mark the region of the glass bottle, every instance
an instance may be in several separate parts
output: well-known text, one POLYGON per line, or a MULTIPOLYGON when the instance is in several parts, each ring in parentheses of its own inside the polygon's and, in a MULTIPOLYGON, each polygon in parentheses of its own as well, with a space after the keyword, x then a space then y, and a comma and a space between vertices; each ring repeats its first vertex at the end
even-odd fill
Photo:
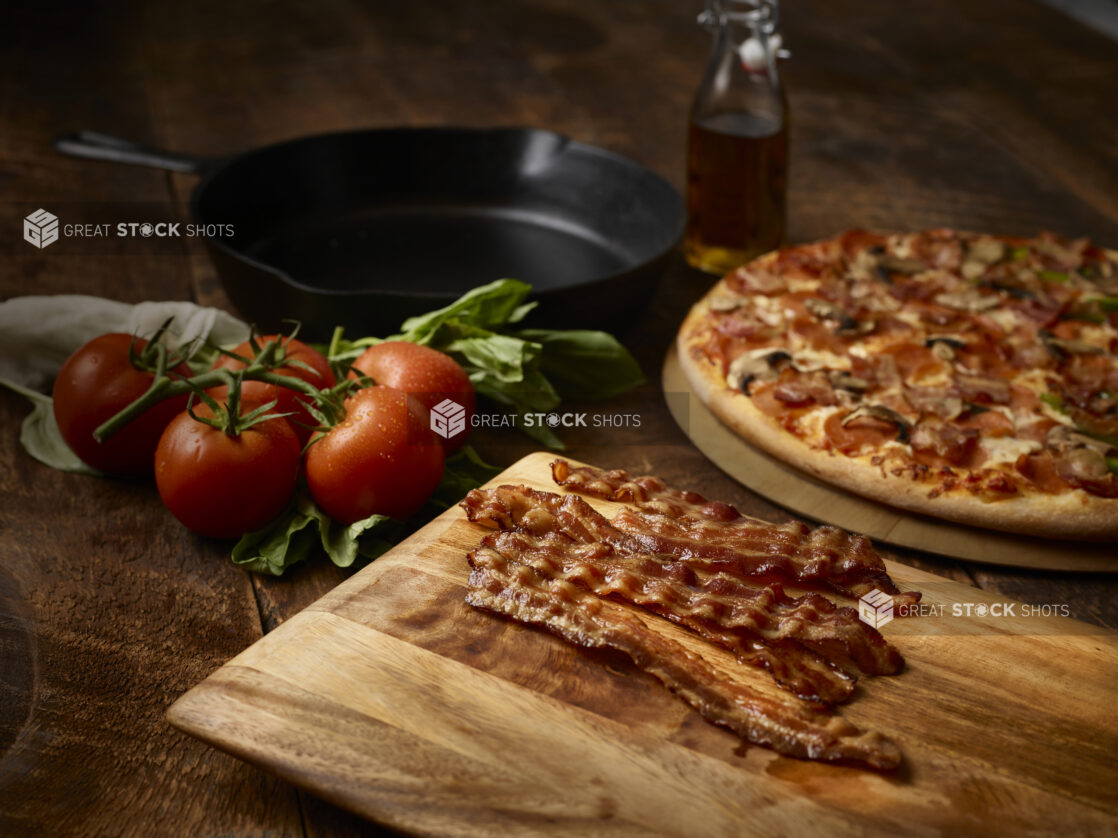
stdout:
POLYGON ((788 143, 788 108, 777 67, 777 55, 782 54, 777 30, 778 0, 707 0, 707 8, 698 21, 715 32, 713 52, 691 109, 689 124, 687 190, 688 220, 684 243, 685 257, 692 266, 710 273, 722 274, 782 244, 785 238, 788 143))

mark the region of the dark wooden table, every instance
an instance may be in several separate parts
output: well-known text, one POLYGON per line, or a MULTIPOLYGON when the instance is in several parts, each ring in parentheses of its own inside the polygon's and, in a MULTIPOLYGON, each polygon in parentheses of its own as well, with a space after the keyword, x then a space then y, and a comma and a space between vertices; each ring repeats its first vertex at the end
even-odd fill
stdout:
MULTIPOLYGON (((88 209, 102 201, 183 219, 192 179, 63 158, 50 149, 54 135, 82 127, 215 156, 303 134, 368 125, 538 125, 632 156, 681 186, 686 113, 710 44, 694 22, 700 3, 671 0, 428 2, 204 2, 8 5, 0 32, 0 299, 28 293, 89 293, 123 300, 178 299, 228 306, 204 252, 188 239, 148 247, 133 239, 82 250, 35 250, 20 240, 20 217, 39 206, 88 209)), ((16 439, 26 403, 6 391, 0 397, 0 834, 367 835, 368 824, 170 729, 162 714, 175 697, 348 575, 320 558, 278 580, 252 577, 228 564, 228 546, 194 537, 170 519, 151 487, 54 473, 25 455, 16 439)), ((938 224, 1012 234, 1049 229, 1118 246, 1118 46, 1039 4, 1016 0, 816 0, 786 4, 785 39, 795 55, 784 67, 793 117, 789 237, 798 242, 856 226, 913 230, 938 224)), ((618 411, 640 411, 648 436, 622 445, 608 431, 572 439, 571 456, 658 474, 776 521, 788 515, 725 477, 690 446, 669 417, 655 388, 662 356, 685 309, 712 281, 676 260, 649 311, 619 333, 643 363, 651 385, 614 403, 618 411)), ((897 551, 905 562, 1028 602, 1068 602, 1078 618, 1118 628, 1115 577, 1015 571, 897 551)), ((487 458, 506 465, 532 446, 507 434, 478 440, 487 458)))

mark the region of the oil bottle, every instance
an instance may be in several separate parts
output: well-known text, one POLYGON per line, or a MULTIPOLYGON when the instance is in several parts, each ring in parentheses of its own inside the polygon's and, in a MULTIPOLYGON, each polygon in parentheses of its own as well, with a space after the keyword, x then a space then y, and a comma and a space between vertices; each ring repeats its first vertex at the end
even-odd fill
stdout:
POLYGON ((688 220, 684 243, 685 258, 695 268, 720 275, 782 244, 785 238, 788 146, 788 106, 776 63, 783 55, 777 30, 778 0, 707 0, 707 7, 698 22, 714 32, 714 49, 690 111, 687 162, 687 194, 688 220))

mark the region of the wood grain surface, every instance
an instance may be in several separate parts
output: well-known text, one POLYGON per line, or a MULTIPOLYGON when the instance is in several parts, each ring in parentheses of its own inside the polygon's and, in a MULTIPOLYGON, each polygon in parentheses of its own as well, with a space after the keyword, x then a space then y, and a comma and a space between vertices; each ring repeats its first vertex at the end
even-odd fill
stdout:
MULTIPOLYGON (((1118 686, 1118 634, 1062 618, 920 616, 893 620, 882 631, 907 656, 907 669, 897 677, 866 679, 843 714, 860 727, 881 730, 901 744, 906 760, 896 777, 781 757, 711 725, 619 656, 584 653, 545 632, 520 626, 465 605, 466 554, 486 531, 454 508, 240 655, 178 701, 167 714, 172 724, 375 820, 423 835, 851 835, 872 834, 985 835, 1012 826, 1015 835, 1102 835, 1118 827, 1117 721, 1103 709, 1118 686)), ((991 604, 1001 599, 894 562, 888 569, 903 589, 925 588, 925 605, 991 604)), ((679 641, 754 689, 780 694, 764 672, 734 664, 732 656, 660 618, 649 618, 650 627, 679 641)), ((548 464, 555 456, 543 451, 524 458, 493 481, 553 489, 548 464)), ((607 514, 616 505, 594 503, 607 514)))
MULTIPOLYGON (((60 157, 50 145, 60 133, 87 128, 191 152, 221 155, 311 132, 396 125, 533 125, 626 154, 683 187, 686 113, 710 49, 708 37, 693 22, 702 3, 673 0, 470 0, 451 4, 420 0, 281 2, 59 2, 6 4, 0 32, 0 299, 31 293, 90 293, 122 300, 179 299, 229 306, 200 242, 115 240, 82 248, 70 239, 40 251, 21 241, 21 218, 42 206, 70 219, 102 220, 103 211, 187 221, 188 177, 60 157)), ((249 577, 227 565, 228 546, 189 536, 162 508, 150 487, 52 473, 21 451, 17 428, 28 407, 19 396, 0 394, 0 835, 367 835, 369 823, 176 732, 162 711, 189 686, 353 574, 319 557, 278 580, 249 577)), ((1118 58, 1113 42, 1031 0, 803 1, 783 4, 783 30, 794 57, 783 66, 792 110, 789 238, 801 242, 856 225, 896 229, 942 225, 1016 234, 1046 229, 1118 242, 1118 118, 1112 105, 1118 58)), ((675 426, 657 389, 660 365, 684 311, 712 282, 679 259, 641 312, 616 332, 634 350, 651 384, 634 395, 570 408, 641 414, 641 432, 622 437, 601 429, 566 436, 571 456, 663 476, 776 522, 791 515, 712 467, 675 426)), ((1030 603, 1068 602, 1079 619, 1118 628, 1118 580, 1110 576, 999 569, 899 548, 904 563, 1030 603)), ((487 460, 506 466, 531 449, 530 441, 495 432, 475 437, 487 460)))

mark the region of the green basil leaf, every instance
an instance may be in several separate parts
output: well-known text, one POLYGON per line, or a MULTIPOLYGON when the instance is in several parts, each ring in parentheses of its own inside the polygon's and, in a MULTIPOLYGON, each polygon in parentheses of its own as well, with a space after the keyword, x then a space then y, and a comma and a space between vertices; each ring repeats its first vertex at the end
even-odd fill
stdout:
POLYGON ((501 279, 469 291, 453 303, 441 309, 406 320, 401 327, 401 334, 394 338, 421 343, 430 344, 443 324, 453 320, 484 329, 492 329, 506 325, 514 318, 521 318, 529 311, 522 304, 532 289, 530 285, 513 279, 501 279))
MULTIPOLYGON (((518 427, 523 433, 550 449, 556 451, 564 451, 566 447, 559 437, 546 426, 536 424, 531 426, 526 425, 521 418, 518 427)), ((519 415, 523 418, 523 412, 519 415)))
POLYGON ((456 504, 472 489, 476 488, 494 478, 502 469, 484 462, 471 446, 466 445, 448 457, 445 462, 442 480, 429 502, 437 507, 440 511, 456 504))
MULTIPOLYGON (((477 394, 488 398, 518 413, 530 413, 550 411, 559 405, 561 400, 548 381, 538 369, 529 368, 523 372, 522 381, 510 383, 493 378, 484 370, 468 371, 477 394)), ((525 428, 524 424, 518 422, 518 427, 525 428)))
POLYGON ((1036 275, 1044 281, 1052 282, 1065 283, 1070 282, 1070 277, 1068 273, 1051 270, 1039 270, 1036 275))
POLYGON ((1097 302, 1102 310, 1108 312, 1114 312, 1118 311, 1118 297, 1114 296, 1089 297, 1085 302, 1097 302))
POLYGON ((1041 401, 1053 409, 1061 413, 1066 414, 1066 406, 1063 397, 1058 394, 1045 392, 1039 396, 1041 401))
POLYGON ((307 558, 318 542, 318 518, 294 504, 286 511, 264 527, 256 531, 243 535, 233 548, 231 555, 232 562, 252 572, 276 576, 280 576, 289 567, 307 558))
POLYGON ((506 385, 521 385, 528 375, 532 364, 538 360, 541 350, 540 346, 521 339, 492 333, 482 337, 469 337, 456 340, 444 347, 443 351, 461 360, 468 374, 477 373, 477 378, 506 385))
POLYGON ((1111 472, 1118 475, 1118 458, 1106 457, 1106 463, 1111 472))
POLYGON ((79 459, 68 446, 62 437, 53 413, 53 402, 51 397, 5 379, 0 379, 0 384, 28 399, 32 405, 32 411, 24 419, 21 425, 20 441, 25 450, 38 461, 50 467, 64 471, 102 477, 102 472, 89 466, 79 459))
POLYGON ((615 338, 606 332, 586 330, 547 330, 534 329, 517 331, 517 336, 542 346, 541 370, 563 398, 601 399, 616 395, 644 383, 645 378, 638 363, 624 346, 615 338))
POLYGON ((333 521, 316 506, 304 487, 300 489, 295 502, 286 511, 260 530, 244 535, 233 548, 231 556, 233 563, 257 573, 279 576, 289 567, 307 558, 320 545, 333 562, 340 567, 351 567, 358 555, 374 558, 390 548, 405 532, 401 523, 381 514, 347 525, 333 521))

